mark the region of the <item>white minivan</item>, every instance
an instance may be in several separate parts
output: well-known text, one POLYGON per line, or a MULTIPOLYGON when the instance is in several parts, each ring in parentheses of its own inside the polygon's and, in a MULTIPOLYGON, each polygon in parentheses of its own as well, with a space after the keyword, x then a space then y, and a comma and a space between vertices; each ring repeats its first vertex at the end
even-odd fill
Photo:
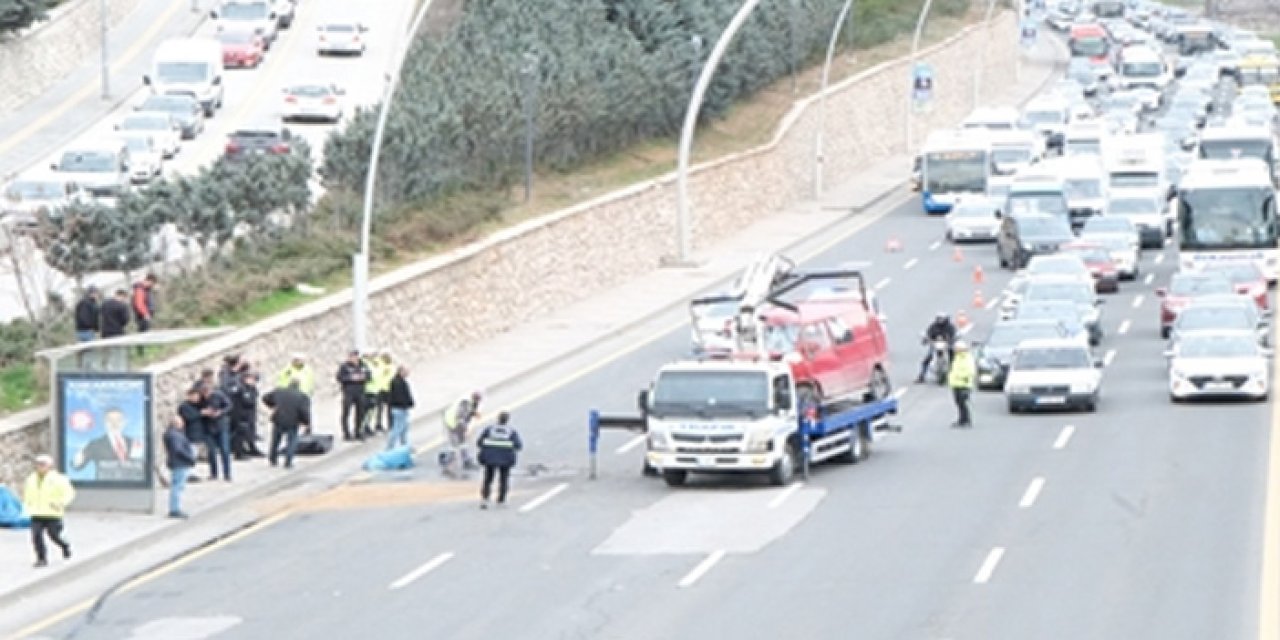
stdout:
POLYGON ((222 46, 217 40, 209 38, 178 38, 163 41, 155 51, 150 73, 142 78, 155 94, 187 94, 195 96, 202 106, 206 117, 212 117, 217 109, 222 107, 224 90, 223 83, 223 63, 222 46))

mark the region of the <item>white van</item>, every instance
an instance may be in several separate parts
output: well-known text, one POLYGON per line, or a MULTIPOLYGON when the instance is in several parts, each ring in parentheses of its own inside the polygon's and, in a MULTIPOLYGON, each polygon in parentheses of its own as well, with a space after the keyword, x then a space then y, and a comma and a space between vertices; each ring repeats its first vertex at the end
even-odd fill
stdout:
POLYGON ((1125 47, 1119 54, 1116 62, 1117 72, 1115 82, 1118 88, 1124 90, 1136 89, 1146 87, 1162 93, 1171 81, 1171 75, 1169 65, 1158 51, 1146 46, 1125 47))
POLYGON ((1076 156, 1053 160, 1053 170, 1062 177, 1065 195, 1067 199, 1071 224, 1076 228, 1080 227, 1091 217, 1104 213, 1107 200, 1108 182, 1100 156, 1076 156))
POLYGON ((218 41, 210 38, 181 38, 165 40, 160 44, 154 55, 150 74, 144 76, 143 80, 155 94, 193 94, 201 104, 206 117, 212 117, 217 109, 222 107, 224 90, 223 83, 223 63, 222 46, 218 41))

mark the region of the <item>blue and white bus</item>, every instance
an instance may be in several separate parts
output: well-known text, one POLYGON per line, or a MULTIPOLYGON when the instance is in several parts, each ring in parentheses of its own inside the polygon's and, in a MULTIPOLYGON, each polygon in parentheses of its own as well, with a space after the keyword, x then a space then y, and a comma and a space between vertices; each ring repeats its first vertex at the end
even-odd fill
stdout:
POLYGON ((923 210, 929 214, 943 214, 948 213, 958 197, 965 194, 985 194, 992 174, 992 147, 990 133, 984 129, 946 130, 934 132, 926 141, 921 157, 921 187, 923 210))

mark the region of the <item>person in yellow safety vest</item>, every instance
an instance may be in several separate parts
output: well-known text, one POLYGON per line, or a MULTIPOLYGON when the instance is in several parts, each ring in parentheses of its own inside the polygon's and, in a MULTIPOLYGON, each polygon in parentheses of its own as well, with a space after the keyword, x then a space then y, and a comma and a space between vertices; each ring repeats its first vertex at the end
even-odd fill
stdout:
POLYGON ((467 435, 470 423, 480 416, 478 408, 483 396, 480 391, 476 391, 453 402, 444 412, 444 421, 447 449, 442 452, 441 463, 446 475, 455 475, 453 468, 454 464, 460 462, 463 472, 476 469, 477 465, 470 458, 467 448, 467 435))
POLYGON ((311 367, 307 364, 305 355, 301 353, 294 353, 290 364, 280 371, 275 381, 275 387, 280 388, 286 388, 295 380, 298 384, 298 390, 304 395, 310 398, 314 390, 314 373, 311 367))
POLYGON ((958 412, 958 421, 951 426, 957 428, 971 428, 972 424, 969 403, 971 394, 975 384, 976 372, 976 363, 967 343, 960 339, 954 346, 955 353, 948 376, 948 386, 951 388, 958 412))
POLYGON ((397 369, 389 350, 383 350, 375 357, 370 360, 369 364, 372 374, 371 380, 372 384, 375 431, 381 432, 391 424, 388 405, 391 382, 395 376, 397 369))
POLYGON ((35 568, 48 566, 45 535, 61 548, 64 558, 71 558, 71 547, 63 537, 63 517, 67 506, 74 500, 75 491, 69 480, 63 475, 52 469, 53 461, 49 455, 42 454, 35 457, 35 470, 25 480, 23 501, 25 508, 31 520, 31 537, 36 557, 35 568))

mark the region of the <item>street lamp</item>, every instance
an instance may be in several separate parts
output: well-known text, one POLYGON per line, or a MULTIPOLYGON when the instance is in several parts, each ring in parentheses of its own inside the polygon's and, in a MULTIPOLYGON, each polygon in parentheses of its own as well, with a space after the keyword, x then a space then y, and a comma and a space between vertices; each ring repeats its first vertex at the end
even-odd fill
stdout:
POLYGON ((392 71, 386 75, 386 85, 372 141, 364 195, 360 243, 360 252, 353 256, 353 330, 355 347, 362 351, 366 349, 367 328, 368 280, 371 226, 379 156, 393 98, 398 85, 409 42, 417 32, 431 5, 433 0, 423 0, 409 29, 402 38, 400 49, 392 60, 392 71))
POLYGON ((838 15, 830 37, 821 77, 821 84, 818 96, 819 110, 819 123, 815 141, 815 197, 820 199, 823 193, 824 165, 825 161, 824 148, 824 138, 825 134, 827 89, 829 84, 830 69, 833 61, 835 49, 841 32, 851 11, 853 0, 846 0, 838 15))
POLYGON ((527 52, 523 54, 524 63, 521 72, 525 79, 525 121, 526 126, 524 155, 525 167, 525 187, 524 200, 527 204, 531 198, 533 178, 536 102, 538 83, 538 71, 539 59, 534 53, 527 52))
POLYGON ((716 70, 728 47, 746 20, 762 0, 746 0, 734 16, 717 41, 707 61, 702 67, 685 115, 679 143, 677 174, 677 264, 689 264, 691 260, 691 238, 688 187, 688 173, 693 135, 697 124, 697 119, 707 90, 716 70))
MULTIPOLYGON (((932 5, 932 0, 925 0, 918 18, 912 42, 910 58, 910 68, 914 74, 917 60, 919 45, 924 25, 932 5)), ((909 155, 913 154, 914 146, 914 134, 913 101, 912 91, 910 87, 906 93, 906 109, 905 113, 906 127, 906 145, 905 152, 909 155)))

